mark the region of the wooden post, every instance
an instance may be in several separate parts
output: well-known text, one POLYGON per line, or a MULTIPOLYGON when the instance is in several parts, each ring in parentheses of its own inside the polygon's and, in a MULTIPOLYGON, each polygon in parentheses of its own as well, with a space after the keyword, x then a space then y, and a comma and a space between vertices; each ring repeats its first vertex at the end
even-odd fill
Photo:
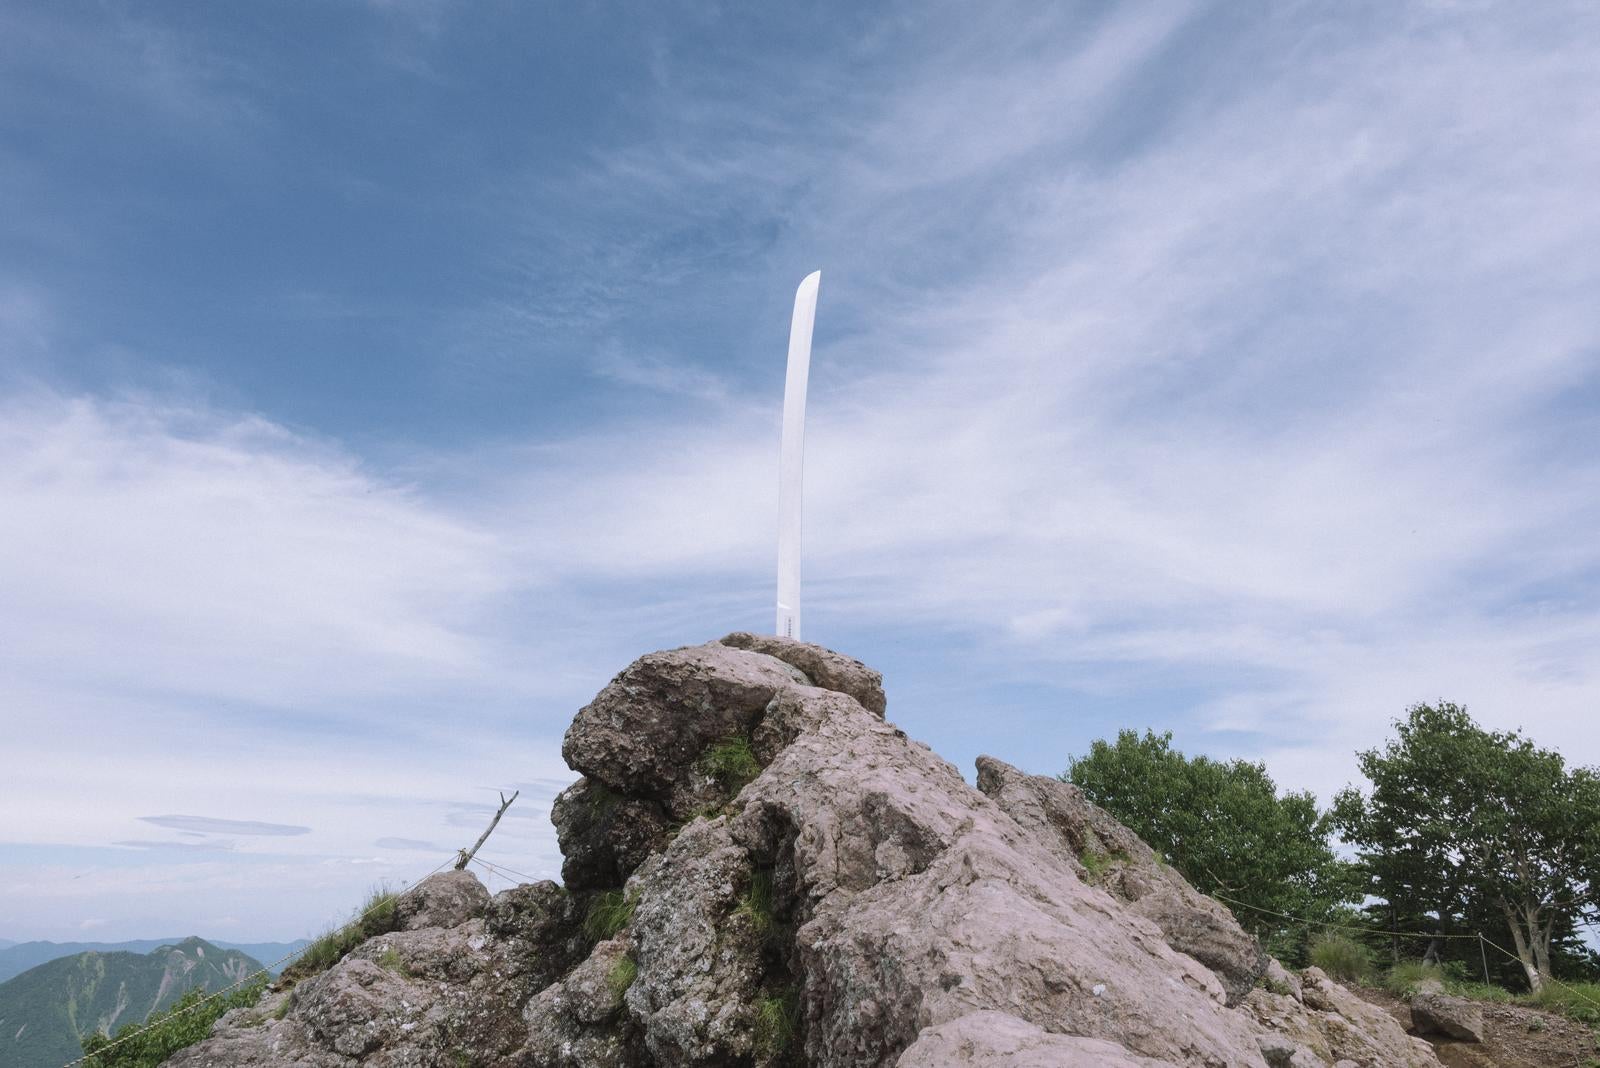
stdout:
POLYGON ((519 795, 521 791, 516 791, 508 800, 501 791, 500 796, 501 804, 488 827, 470 849, 459 851, 454 870, 463 870, 472 859, 491 834, 506 811, 519 795))

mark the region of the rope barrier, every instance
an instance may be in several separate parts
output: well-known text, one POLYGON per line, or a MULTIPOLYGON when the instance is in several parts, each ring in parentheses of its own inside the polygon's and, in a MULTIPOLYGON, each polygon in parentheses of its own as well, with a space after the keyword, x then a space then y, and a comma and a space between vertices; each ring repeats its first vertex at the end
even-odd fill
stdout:
MULTIPOLYGON (((1478 932, 1471 934, 1429 934, 1401 931, 1307 919, 1243 902, 1220 893, 1212 893, 1213 897, 1231 904, 1310 926, 1314 925, 1330 928, 1390 936, 1432 939, 1452 938, 1457 939, 1475 939, 1479 942, 1481 955, 1485 944, 1492 947, 1520 966, 1523 962, 1519 956, 1478 932)), ((1542 977, 1569 991, 1574 995, 1600 1009, 1600 1001, 1590 996, 1579 989, 1551 975, 1542 977)), ((1487 964, 1485 956, 1483 962, 1485 984, 1489 985, 1487 964)))
MULTIPOLYGON (((1579 998, 1600 1009, 1600 1001, 1590 996, 1579 989, 1551 975, 1543 978, 1569 991, 1579 998)), ((1492 940, 1480 934, 1480 941, 1494 948, 1519 965, 1523 964, 1521 958, 1492 940)))
POLYGON ((1308 919, 1265 908, 1235 899, 1221 893, 1212 893, 1211 896, 1234 905, 1308 925, 1315 925, 1330 928, 1390 936, 1423 939, 1468 939, 1480 937, 1476 934, 1432 934, 1402 931, 1308 919))
POLYGON ((538 878, 510 868, 499 862, 489 862, 474 856, 473 862, 503 877, 515 876, 529 883, 538 882, 538 878))
MULTIPOLYGON (((84 1055, 66 1064, 63 1068, 75 1068, 141 1035, 147 1031, 192 1012, 217 999, 225 996, 261 978, 270 976, 277 969, 304 953, 314 941, 293 951, 276 961, 226 987, 214 992, 186 1007, 171 1013, 154 1023, 145 1023, 124 1035, 120 1035, 92 1053, 84 1055)), ((359 923, 390 902, 380 901, 334 931, 342 931, 359 923)), ((454 855, 443 862, 416 882, 436 874, 454 861, 454 855)))

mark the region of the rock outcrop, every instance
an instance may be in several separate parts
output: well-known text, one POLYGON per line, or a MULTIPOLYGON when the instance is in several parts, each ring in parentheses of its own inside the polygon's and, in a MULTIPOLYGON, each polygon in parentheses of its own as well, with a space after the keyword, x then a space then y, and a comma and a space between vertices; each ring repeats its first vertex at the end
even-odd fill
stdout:
POLYGON ((1266 956, 1223 907, 1199 894, 1131 834, 1069 786, 983 758, 976 790, 952 766, 887 722, 880 677, 858 662, 812 645, 739 633, 716 643, 648 655, 627 668, 578 714, 563 744, 567 761, 583 776, 554 806, 566 885, 536 883, 489 897, 457 875, 423 881, 396 910, 404 929, 371 939, 325 973, 220 1022, 211 1037, 170 1062, 182 1066, 484 1065, 499 1068, 643 1068, 647 1066, 1132 1066, 1424 1068, 1438 1064, 1428 1046, 1312 968, 1296 977, 1266 956))

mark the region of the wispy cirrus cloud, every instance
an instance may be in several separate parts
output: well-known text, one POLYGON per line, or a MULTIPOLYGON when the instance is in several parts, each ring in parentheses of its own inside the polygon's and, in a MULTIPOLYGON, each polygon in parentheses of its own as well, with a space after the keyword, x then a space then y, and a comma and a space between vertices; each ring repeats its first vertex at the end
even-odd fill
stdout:
POLYGON ((308 834, 312 831, 309 827, 250 820, 243 820, 187 815, 138 816, 139 821, 161 827, 205 834, 231 834, 257 836, 291 836, 308 834))
MULTIPOLYGON (((1247 16, 1203 6, 969 10, 954 6, 841 14, 825 49, 721 48, 652 24, 651 92, 629 96, 628 118, 559 167, 483 176, 473 208, 497 224, 470 276, 480 295, 440 321, 436 384, 535 376, 572 421, 434 442, 314 431, 241 403, 112 391, 16 390, 0 413, 1 702, 22 717, 0 819, 40 849, 134 841, 131 812, 232 812, 312 832, 240 838, 227 861, 284 881, 275 923, 370 878, 410 878, 411 853, 451 852, 481 831, 497 791, 537 782, 496 832, 491 853, 526 873, 557 870, 547 803, 564 780, 557 740, 575 708, 636 653, 764 623, 770 594, 777 406, 789 293, 807 270, 824 268, 808 442, 807 633, 890 669, 891 715, 961 763, 983 747, 1046 772, 1117 726, 1175 727, 1186 747, 1265 757, 1282 784, 1328 792, 1409 701, 1448 696, 1590 763, 1600 758, 1587 725, 1600 672, 1600 464, 1590 447, 1600 406, 1600 333, 1589 307, 1597 287, 1600 24, 1582 7, 1247 16), (97 794, 41 806, 66 735, 97 794), (212 760, 158 785, 145 771, 179 748, 212 760)), ((195 891, 249 898, 237 865, 175 853, 116 882, 133 849, 39 872, 77 896, 195 891)), ((56 346, 47 293, 15 287, 0 311, 20 349, 56 346)), ((55 908, 20 873, 0 871, 33 917, 55 908)))

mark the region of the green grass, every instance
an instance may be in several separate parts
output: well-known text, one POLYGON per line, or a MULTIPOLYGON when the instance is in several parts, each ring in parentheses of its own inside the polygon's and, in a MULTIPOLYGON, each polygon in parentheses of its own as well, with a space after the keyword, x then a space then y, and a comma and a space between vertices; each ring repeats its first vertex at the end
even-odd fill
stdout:
POLYGON ((617 1004, 620 1005, 627 990, 631 987, 637 976, 637 962, 630 956, 625 955, 618 958, 613 964, 607 974, 607 984, 612 993, 617 1004))
POLYGON ((1550 982, 1536 995, 1526 995, 1519 999, 1521 1003, 1563 1014, 1592 1026, 1600 1027, 1600 983, 1563 981, 1562 983, 1550 982))
POLYGON ((1283 981, 1270 979, 1265 975, 1260 975, 1257 980, 1257 986, 1275 995, 1282 996, 1292 996, 1293 990, 1289 984, 1283 981))
POLYGON ((410 977, 410 970, 393 946, 389 946, 384 949, 377 960, 377 964, 384 969, 404 977, 410 977))
POLYGON ((1370 954, 1366 947, 1344 935, 1330 932, 1317 937, 1310 946, 1309 955, 1311 963, 1332 977, 1349 982, 1358 982, 1368 977, 1373 969, 1370 954))
POLYGON ((752 872, 749 885, 735 910, 737 914, 744 916, 750 923, 759 940, 764 944, 772 941, 777 932, 778 926, 774 912, 773 872, 769 869, 759 868, 752 872))
POLYGON ((1455 963, 1446 969, 1416 961, 1402 961, 1389 969, 1377 979, 1377 985, 1403 999, 1408 999, 1416 994, 1425 982, 1436 981, 1451 995, 1485 1001, 1508 1003, 1515 1000, 1515 995, 1497 985, 1466 979, 1460 965, 1455 963))
POLYGON ((700 768, 730 795, 736 794, 759 775, 762 769, 752 750, 748 736, 734 735, 709 747, 700 759, 700 768))
POLYGON ((203 989, 195 988, 167 1009, 152 1015, 143 1025, 130 1024, 120 1029, 112 1039, 96 1033, 85 1039, 82 1048, 87 1057, 83 1068, 154 1068, 175 1053, 207 1037, 215 1021, 230 1009, 254 1006, 266 988, 265 978, 200 1005, 207 995, 203 989))
POLYGON ((583 922, 583 929, 588 938, 596 943, 610 939, 627 927, 632 918, 637 902, 618 889, 601 893, 590 903, 583 922))
POLYGON ((800 1006, 797 992, 791 989, 778 995, 763 997, 757 1001, 753 1040, 757 1054, 768 1059, 782 1058, 790 1050, 797 1033, 800 1014, 800 1006))
POLYGON ((591 819, 599 820, 613 810, 622 800, 622 796, 599 781, 591 778, 587 783, 587 802, 591 819))
POLYGON ((394 931, 397 925, 395 910, 397 895, 384 886, 371 893, 354 920, 321 936, 310 944, 282 974, 282 980, 298 981, 321 973, 340 961, 344 956, 369 938, 394 931))
POLYGON ((1079 854, 1079 859, 1086 870, 1091 881, 1096 881, 1106 872, 1119 864, 1128 862, 1130 858, 1122 851, 1103 852, 1091 845, 1079 854))

